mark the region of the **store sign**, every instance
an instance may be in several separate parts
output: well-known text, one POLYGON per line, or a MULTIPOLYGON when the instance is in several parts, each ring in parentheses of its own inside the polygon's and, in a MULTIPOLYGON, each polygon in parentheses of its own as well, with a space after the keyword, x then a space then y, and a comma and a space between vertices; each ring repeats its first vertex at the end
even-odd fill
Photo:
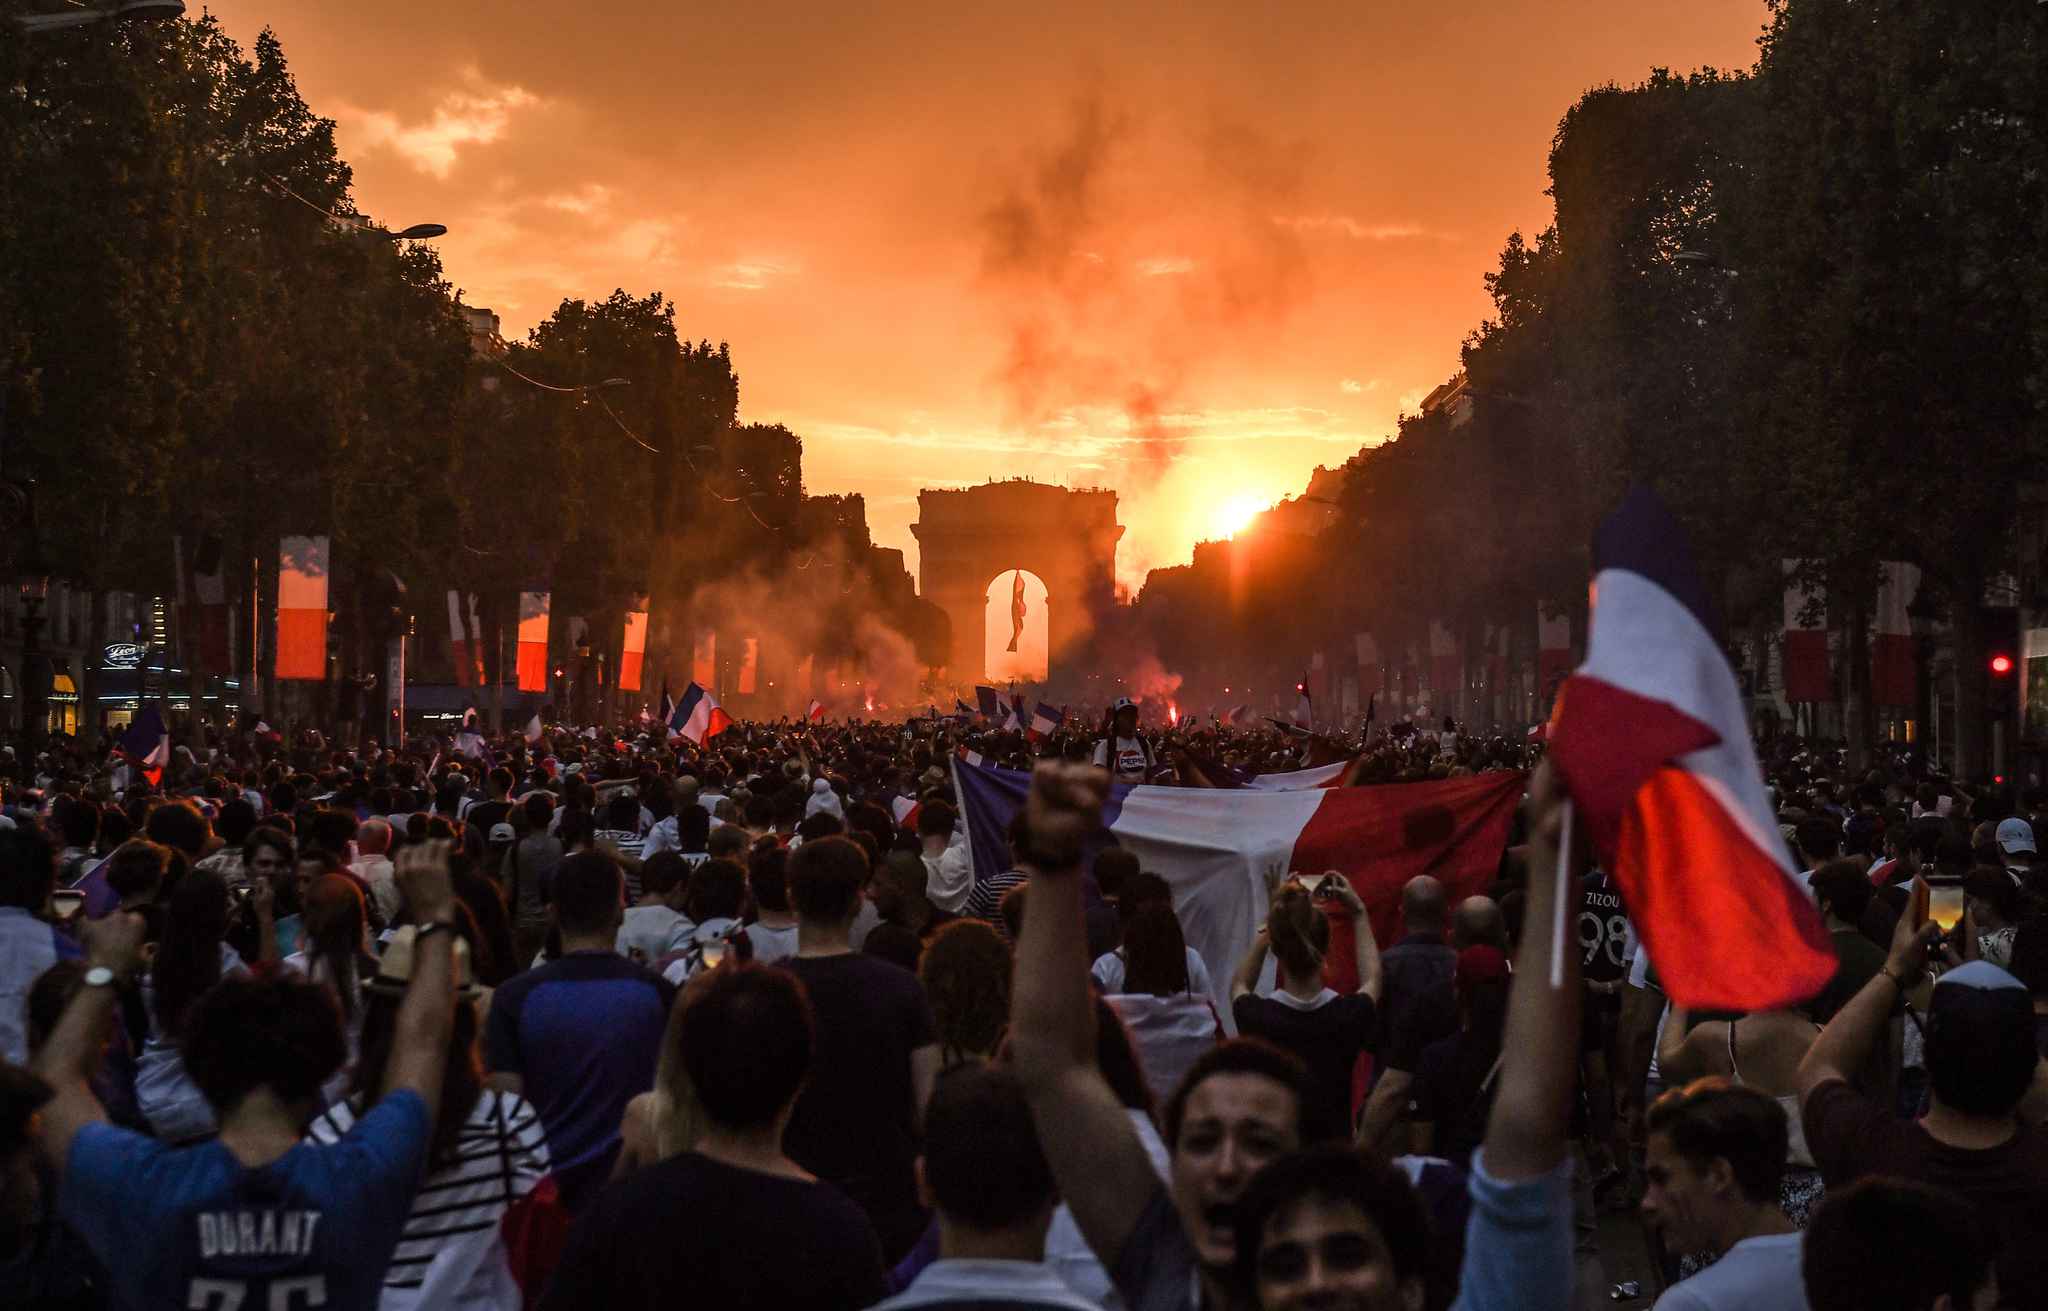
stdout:
POLYGON ((142 663, 146 648, 141 645, 129 643, 119 643, 106 646, 103 650, 103 667, 111 669, 137 669, 142 663))

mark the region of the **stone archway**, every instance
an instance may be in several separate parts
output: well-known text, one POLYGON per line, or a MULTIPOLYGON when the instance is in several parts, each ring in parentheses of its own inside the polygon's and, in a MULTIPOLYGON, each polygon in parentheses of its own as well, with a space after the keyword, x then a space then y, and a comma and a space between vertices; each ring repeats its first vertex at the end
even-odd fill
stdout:
POLYGON ((1116 522, 1116 492, 1105 490, 1077 490, 1017 480, 957 490, 924 490, 919 493, 919 520, 911 527, 920 547, 920 596, 945 611, 953 626, 947 669, 955 684, 985 682, 984 617, 991 580, 1019 569, 1035 576, 1045 585, 1051 681, 1059 681, 1063 659, 1114 603, 1115 552, 1124 529, 1116 522))

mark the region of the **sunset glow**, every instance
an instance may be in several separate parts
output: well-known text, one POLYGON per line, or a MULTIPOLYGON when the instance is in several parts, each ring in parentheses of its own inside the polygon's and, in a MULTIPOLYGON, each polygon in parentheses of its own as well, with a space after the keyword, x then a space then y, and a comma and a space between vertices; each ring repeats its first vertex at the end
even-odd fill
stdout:
POLYGON ((363 212, 396 225, 431 219, 449 228, 436 245, 465 303, 498 311, 506 337, 521 337, 564 298, 665 292, 683 338, 730 342, 747 420, 784 423, 803 437, 806 492, 863 494, 875 543, 918 553, 910 531, 918 489, 1017 476, 1120 492, 1119 582, 1135 589, 1148 568, 1186 562, 1194 541, 1237 531, 1252 507, 1212 493, 1275 500, 1392 431, 1396 416, 1459 368, 1459 341, 1492 310, 1482 282, 1511 230, 1534 234, 1552 219, 1544 162, 1560 116, 1588 86, 1643 77, 1652 66, 1745 65, 1766 10, 1761 0, 1583 0, 1567 24, 1529 0, 1479 8, 1460 40, 1446 40, 1433 7, 1322 4, 1284 24, 1256 6, 1052 6, 962 15, 924 0, 895 0, 828 21, 776 4, 722 9, 710 40, 696 11, 594 0, 574 14, 457 0, 425 10, 381 0, 346 7, 298 0, 219 0, 207 7, 244 46, 274 27, 313 112, 333 118, 363 212), (803 95, 761 95, 766 70, 803 95))
POLYGON ((1220 504, 1213 513, 1210 536, 1214 538, 1232 538, 1250 526, 1254 519, 1269 506, 1254 497, 1239 494, 1220 504))

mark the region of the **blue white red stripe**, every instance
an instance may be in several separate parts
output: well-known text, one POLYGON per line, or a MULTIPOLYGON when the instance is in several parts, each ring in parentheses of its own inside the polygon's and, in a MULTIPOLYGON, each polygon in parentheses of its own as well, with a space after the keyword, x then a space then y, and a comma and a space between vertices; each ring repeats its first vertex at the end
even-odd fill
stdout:
POLYGON ((1594 847, 1612 873, 1669 997, 1688 1008, 1769 1009, 1805 1000, 1824 988, 1837 966, 1829 935, 1780 838, 1751 742, 1741 690, 1714 634, 1706 597, 1680 526, 1648 489, 1637 488, 1601 527, 1595 542, 1594 602, 1586 662, 1563 684, 1550 728, 1549 756, 1561 772, 1594 847))
POLYGON ((699 746, 731 726, 732 721, 711 693, 693 681, 688 686, 669 720, 671 731, 699 746))

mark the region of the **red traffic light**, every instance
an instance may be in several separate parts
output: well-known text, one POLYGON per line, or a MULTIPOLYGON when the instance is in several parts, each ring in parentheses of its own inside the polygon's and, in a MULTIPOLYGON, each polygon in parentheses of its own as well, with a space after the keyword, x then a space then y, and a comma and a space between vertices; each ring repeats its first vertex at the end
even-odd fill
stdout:
POLYGON ((2008 675, 2013 671, 2014 661, 2009 655, 2001 653, 1991 656, 1989 663, 1989 669, 1992 674, 1998 676, 2008 675))

